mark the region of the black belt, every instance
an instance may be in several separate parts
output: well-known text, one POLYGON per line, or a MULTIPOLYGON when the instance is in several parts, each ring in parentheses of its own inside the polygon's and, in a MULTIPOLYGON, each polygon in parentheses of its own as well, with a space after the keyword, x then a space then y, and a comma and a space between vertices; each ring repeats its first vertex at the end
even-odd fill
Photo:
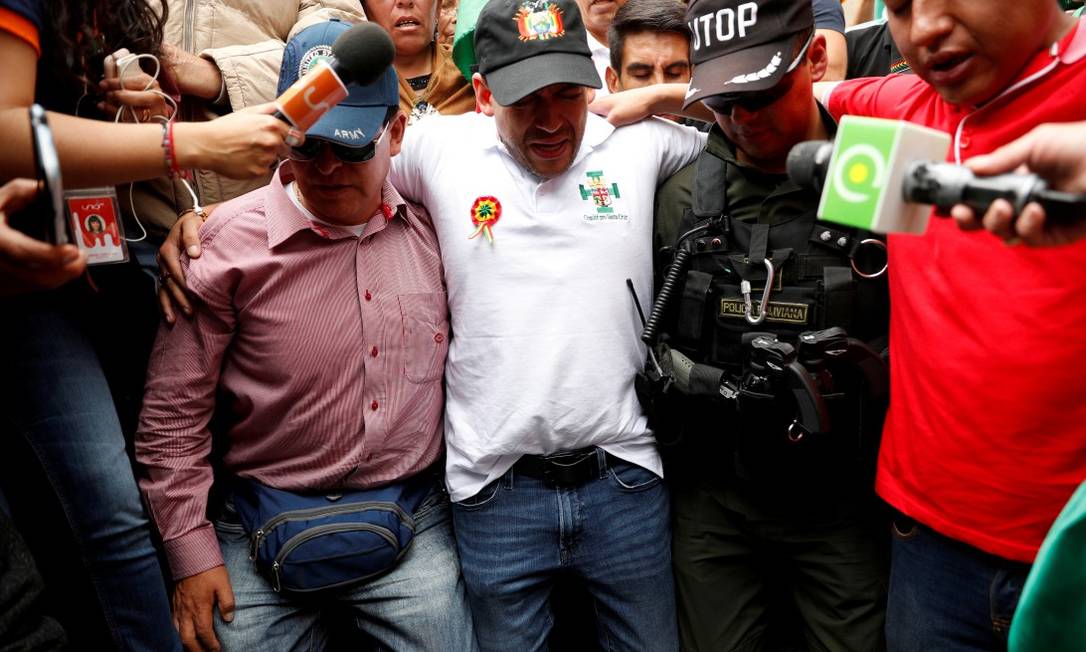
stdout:
MULTIPOLYGON (((543 456, 526 454, 520 457, 513 467, 514 472, 530 477, 540 479, 552 486, 575 486, 602 475, 603 469, 595 446, 543 456)), ((609 459, 611 454, 605 453, 604 458, 609 459)))

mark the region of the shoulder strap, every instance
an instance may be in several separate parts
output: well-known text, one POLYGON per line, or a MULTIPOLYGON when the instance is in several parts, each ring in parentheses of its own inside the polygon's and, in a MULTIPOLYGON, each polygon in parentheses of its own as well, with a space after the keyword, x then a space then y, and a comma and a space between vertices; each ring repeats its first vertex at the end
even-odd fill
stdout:
POLYGON ((718 218, 726 214, 727 210, 726 180, 727 162, 704 150, 697 158, 692 207, 693 215, 700 220, 718 218))

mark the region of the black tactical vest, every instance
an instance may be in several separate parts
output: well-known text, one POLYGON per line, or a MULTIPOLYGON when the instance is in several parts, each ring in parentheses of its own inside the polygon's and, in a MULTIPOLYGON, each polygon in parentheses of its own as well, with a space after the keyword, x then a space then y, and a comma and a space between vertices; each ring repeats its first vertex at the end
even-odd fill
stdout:
POLYGON ((685 210, 677 243, 663 254, 665 259, 680 251, 680 271, 668 270, 674 281, 662 320, 662 341, 697 364, 690 370, 694 388, 685 393, 683 413, 656 419, 654 425, 662 444, 679 439, 713 439, 714 449, 734 453, 734 472, 739 478, 759 483, 792 484, 828 475, 870 477, 885 408, 888 380, 882 352, 887 344, 888 296, 885 275, 866 279, 885 265, 885 247, 870 233, 815 221, 815 208, 775 225, 730 219, 726 192, 729 163, 705 151, 697 160, 692 209, 685 210))

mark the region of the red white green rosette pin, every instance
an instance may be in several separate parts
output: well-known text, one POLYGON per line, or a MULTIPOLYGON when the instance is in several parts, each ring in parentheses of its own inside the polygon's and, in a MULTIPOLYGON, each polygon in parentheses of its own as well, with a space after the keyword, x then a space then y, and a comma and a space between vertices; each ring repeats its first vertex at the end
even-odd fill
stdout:
POLYGON ((475 200, 471 208, 471 220, 476 229, 468 238, 472 239, 483 233, 491 244, 494 240, 492 229, 501 216, 501 205, 499 200, 492 196, 481 196, 475 200))

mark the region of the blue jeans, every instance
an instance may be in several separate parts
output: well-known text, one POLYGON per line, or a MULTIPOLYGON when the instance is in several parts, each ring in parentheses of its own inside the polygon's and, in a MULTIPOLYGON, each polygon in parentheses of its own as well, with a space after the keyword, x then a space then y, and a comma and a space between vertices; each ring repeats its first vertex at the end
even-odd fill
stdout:
POLYGON ((962 652, 1007 650, 1008 630, 1030 565, 997 557, 947 537, 901 516, 896 516, 892 525, 893 541, 886 630, 889 652, 962 652))
POLYGON ((235 599, 235 614, 232 623, 223 623, 216 609, 215 630, 224 652, 247 652, 251 650, 297 651, 325 649, 328 642, 329 620, 337 610, 349 613, 356 627, 364 631, 383 650, 398 652, 448 650, 452 652, 472 652, 477 650, 470 611, 467 604, 452 532, 447 495, 436 485, 414 514, 417 530, 411 546, 393 570, 357 586, 299 598, 275 592, 268 580, 258 573, 249 556, 249 539, 229 502, 215 525, 235 599))
MULTIPOLYGON (((79 547, 77 551, 88 569, 108 627, 118 650, 180 651, 180 642, 173 624, 165 583, 151 540, 151 530, 141 502, 110 390, 91 342, 75 319, 61 308, 39 301, 5 302, 0 327, 0 340, 6 344, 5 361, 0 374, 0 430, 25 439, 55 492, 79 547)), ((19 488, 7 486, 8 499, 16 504, 19 488)))
POLYGON ((481 650, 528 652, 544 649, 553 621, 548 602, 552 587, 560 574, 582 582, 594 604, 600 645, 606 650, 666 652, 679 649, 671 562, 668 494, 660 478, 641 467, 611 458, 598 449, 600 474, 576 487, 550 487, 542 480, 517 473, 514 468, 470 498, 453 505, 456 538, 481 650))

